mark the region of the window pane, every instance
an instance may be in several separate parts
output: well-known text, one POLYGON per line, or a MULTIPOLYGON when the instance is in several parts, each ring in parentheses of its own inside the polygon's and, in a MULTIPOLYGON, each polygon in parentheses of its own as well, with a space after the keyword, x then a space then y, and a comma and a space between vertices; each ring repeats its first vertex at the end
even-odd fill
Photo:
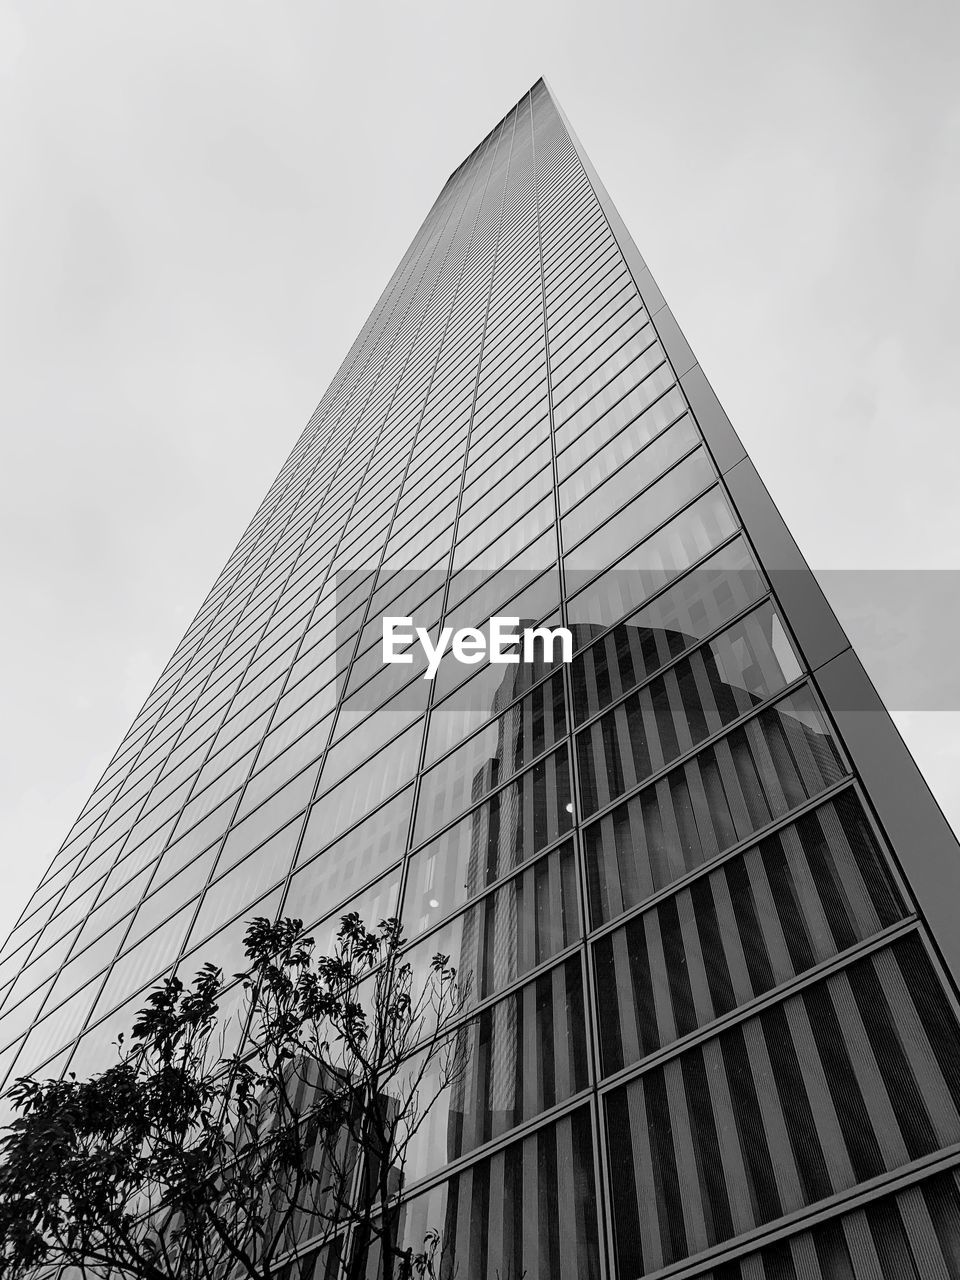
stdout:
POLYGON ((580 937, 575 859, 569 842, 523 870, 417 944, 407 953, 418 982, 425 978, 431 958, 438 953, 448 955, 460 981, 469 988, 470 1003, 489 997, 553 956, 580 937))
POLYGON ((588 815, 658 771, 799 677, 799 666, 783 637, 782 627, 768 602, 627 698, 578 735, 577 746, 583 813, 588 815))
MULTIPOLYGON (((581 961, 577 955, 483 1011, 454 1036, 465 1064, 464 1072, 447 1090, 439 1091, 446 1049, 429 1062, 419 1090, 422 1097, 438 1096, 407 1149, 404 1176, 408 1183, 423 1178, 451 1161, 504 1134, 585 1088, 588 1084, 587 1053, 581 961)), ((418 1055, 401 1076, 401 1081, 414 1078, 412 1073, 423 1069, 418 1055)))
MULTIPOLYGON (((743 540, 738 538, 605 635, 575 658, 571 670, 575 715, 578 722, 593 716, 724 624, 728 619, 765 594, 767 588, 743 540)), ((587 639, 592 629, 579 625, 575 630, 575 645, 587 639)))
POLYGON ((619 559, 608 571, 580 590, 574 591, 593 571, 566 574, 571 597, 568 601, 568 617, 571 625, 590 628, 612 624, 708 553, 737 530, 736 522, 720 489, 716 487, 705 494, 648 539, 619 559))
MULTIPOLYGON (((524 1277, 528 1280, 600 1280, 596 1193, 594 1184, 592 1127, 588 1110, 584 1107, 529 1135, 401 1206, 396 1227, 397 1249, 421 1250, 428 1230, 441 1230, 442 1275, 524 1277)), ((368 1280, 376 1280, 380 1273, 379 1246, 370 1249, 364 1274, 368 1280)))
POLYGON ((623 547, 632 545, 666 520, 682 506, 713 481, 715 472, 702 449, 681 463, 564 557, 564 564, 573 571, 596 572, 621 555, 623 547))
MULTIPOLYGON (((485 729, 468 740, 423 775, 421 782, 420 804, 431 811, 436 826, 444 824, 522 768, 529 761, 555 745, 567 730, 562 675, 558 673, 544 681, 485 729)), ((514 696, 515 672, 521 668, 508 666, 504 669, 510 674, 501 678, 502 701, 507 702, 514 696)))
POLYGON ((611 811, 585 830, 584 839, 591 917, 594 925, 615 917, 694 868, 839 781, 844 773, 835 745, 809 690, 803 686, 611 811))
POLYGON ((406 845, 413 794, 412 788, 408 788, 311 861, 306 861, 307 856, 314 851, 316 840, 323 840, 326 834, 320 818, 315 829, 308 828, 301 856, 301 863, 291 879, 289 891, 284 904, 284 914, 302 919, 308 924, 322 915, 335 903, 344 901, 361 885, 375 877, 379 871, 402 858, 406 845))
POLYGON ((601 939, 595 946, 600 1038, 604 1073, 612 1073, 824 961, 903 916, 905 909, 854 793, 848 792, 743 852, 601 939))

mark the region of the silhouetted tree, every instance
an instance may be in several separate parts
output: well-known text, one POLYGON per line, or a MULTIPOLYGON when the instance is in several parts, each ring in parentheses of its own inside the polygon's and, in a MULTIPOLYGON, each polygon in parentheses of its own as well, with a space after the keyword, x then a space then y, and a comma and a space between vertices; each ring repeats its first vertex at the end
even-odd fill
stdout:
POLYGON ((410 1144, 435 1101, 465 1070, 465 1031, 450 1029, 463 1012, 467 996, 446 956, 435 955, 421 975, 404 955, 400 922, 390 918, 369 931, 355 914, 344 916, 330 956, 317 955, 299 920, 252 920, 246 932, 239 1047, 227 1052, 227 1029, 219 1011, 226 981, 212 964, 201 969, 190 986, 171 976, 151 992, 113 1066, 87 1080, 18 1080, 10 1093, 17 1115, 0 1139, 0 1277, 16 1280, 38 1269, 72 1268, 84 1280, 265 1280, 270 1275, 312 1276, 318 1249, 339 1252, 351 1227, 361 1269, 375 1241, 382 1280, 432 1273, 431 1234, 419 1255, 396 1249, 396 1201, 410 1144))

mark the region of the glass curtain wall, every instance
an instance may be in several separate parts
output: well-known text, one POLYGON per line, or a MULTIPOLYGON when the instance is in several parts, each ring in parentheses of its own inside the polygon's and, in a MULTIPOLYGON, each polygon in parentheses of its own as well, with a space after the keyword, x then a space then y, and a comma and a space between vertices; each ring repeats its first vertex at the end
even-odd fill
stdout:
MULTIPOLYGON (((546 86, 539 81, 451 176, 330 387, 0 953, 0 1077, 100 1070, 151 985, 175 969, 189 977, 206 961, 238 969, 244 923, 254 915, 299 915, 324 947, 349 909, 371 922, 399 913, 416 966, 440 950, 471 980, 466 1073, 429 1116, 403 1170, 399 1243, 419 1248, 428 1226, 442 1231, 445 1275, 559 1280, 668 1274, 705 1280, 960 1275, 960 1031, 947 987, 913 903, 797 651, 591 183, 546 86), (379 619, 399 602, 427 626, 480 624, 496 614, 568 626, 577 652, 569 665, 444 667, 431 683, 420 666, 383 666, 379 619)), ((316 1275, 336 1273, 336 1259, 325 1254, 316 1275)))

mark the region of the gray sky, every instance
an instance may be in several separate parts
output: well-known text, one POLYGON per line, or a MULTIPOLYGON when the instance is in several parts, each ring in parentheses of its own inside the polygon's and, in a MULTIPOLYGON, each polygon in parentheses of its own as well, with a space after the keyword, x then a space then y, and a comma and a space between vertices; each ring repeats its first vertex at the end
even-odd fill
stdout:
MULTIPOLYGON (((949 3, 809 2, 801 6, 742 0, 562 3, 259 3, 1 0, 0 8, 0 572, 1 576, 0 938, 5 935, 300 431, 447 175, 541 73, 549 79, 813 568, 960 569, 956 356, 960 334, 960 7, 949 3)), ((960 826, 960 712, 898 713, 897 720, 949 818, 960 826)))

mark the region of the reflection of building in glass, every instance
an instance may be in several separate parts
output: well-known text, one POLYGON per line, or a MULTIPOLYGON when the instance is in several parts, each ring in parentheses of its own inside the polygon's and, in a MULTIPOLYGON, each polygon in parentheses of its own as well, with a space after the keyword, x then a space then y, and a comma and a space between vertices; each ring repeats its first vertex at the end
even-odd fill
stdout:
POLYGON ((960 1038, 956 1010, 960 852, 582 150, 540 81, 454 171, 295 448, 0 954, 0 1073, 92 1071, 159 975, 211 959, 236 969, 244 920, 278 911, 304 918, 326 946, 343 911, 402 915, 414 962, 448 952, 473 979, 468 1077, 430 1114, 403 1170, 402 1240, 418 1247, 428 1226, 444 1229, 446 1276, 751 1278, 960 1276, 960 1038), (574 631, 575 662, 550 671, 443 665, 434 682, 378 660, 382 615, 415 613, 423 625, 471 626, 494 615, 553 620, 574 631))

